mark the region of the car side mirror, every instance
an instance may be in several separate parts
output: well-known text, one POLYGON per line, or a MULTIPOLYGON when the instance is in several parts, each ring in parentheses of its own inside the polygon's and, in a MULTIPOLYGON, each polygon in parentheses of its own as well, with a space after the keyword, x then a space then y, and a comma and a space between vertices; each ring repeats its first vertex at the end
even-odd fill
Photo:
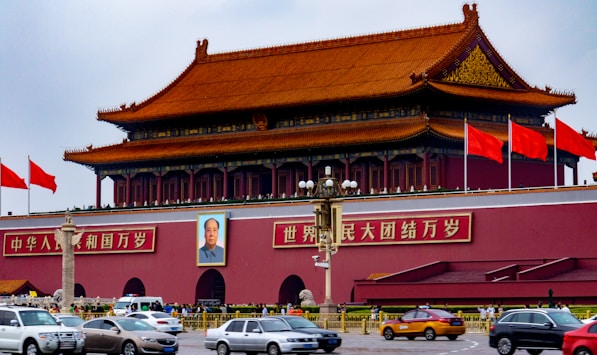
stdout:
POLYGON ((17 327, 19 326, 19 324, 17 320, 15 319, 11 319, 10 322, 10 326, 17 327))
POLYGON ((543 325, 548 328, 552 328, 553 326, 554 325, 550 322, 545 322, 543 325))
POLYGON ((110 328, 110 330, 116 332, 118 334, 120 333, 120 329, 117 327, 114 326, 110 328))
POLYGON ((254 333, 261 333, 261 330, 258 328, 256 328, 251 331, 254 333))

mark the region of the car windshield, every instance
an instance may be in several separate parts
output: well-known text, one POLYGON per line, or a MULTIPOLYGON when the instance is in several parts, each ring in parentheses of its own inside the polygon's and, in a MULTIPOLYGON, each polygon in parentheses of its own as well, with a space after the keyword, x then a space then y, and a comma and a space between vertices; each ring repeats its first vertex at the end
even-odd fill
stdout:
POLYGON ((261 325, 264 331, 267 332, 271 332, 290 331, 291 329, 286 323, 279 319, 262 319, 261 321, 261 325))
POLYGON ((308 328, 318 328, 318 326, 312 322, 302 317, 296 316, 292 316, 294 317, 290 317, 284 318, 293 329, 308 328))
POLYGON ((20 311, 20 315, 24 326, 52 325, 57 325, 56 321, 47 311, 37 310, 28 310, 26 311, 20 311))
POLYGON ((155 318, 172 318, 168 314, 160 312, 153 312, 155 313, 151 313, 151 316, 155 318))
POLYGON ((453 317, 454 315, 444 310, 436 309, 428 309, 428 311, 434 314, 439 317, 453 317))
POLYGON ((127 305, 130 305, 130 302, 116 302, 113 307, 113 309, 125 309, 127 305))
POLYGON ((557 324, 583 324, 580 320, 573 315, 567 312, 558 312, 556 313, 549 314, 554 320, 557 324))
POLYGON ((80 317, 74 316, 66 316, 64 317, 59 317, 59 319, 62 323, 64 325, 70 327, 75 327, 80 324, 84 322, 80 317))
POLYGON ((125 319, 121 319, 117 320, 118 324, 124 329, 128 331, 152 331, 156 329, 144 321, 138 319, 132 318, 127 318, 125 319))

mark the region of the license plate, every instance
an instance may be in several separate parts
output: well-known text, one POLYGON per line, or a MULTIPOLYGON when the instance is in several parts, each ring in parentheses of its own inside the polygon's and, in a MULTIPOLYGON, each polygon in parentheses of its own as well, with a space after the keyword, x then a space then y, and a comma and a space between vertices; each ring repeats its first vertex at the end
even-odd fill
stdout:
POLYGON ((313 347, 312 344, 304 344, 304 348, 309 349, 313 347))
POLYGON ((167 353, 172 352, 174 352, 174 348, 172 347, 165 347, 163 351, 167 353))
POLYGON ((337 340, 335 339, 330 339, 328 342, 328 344, 337 344, 337 340))
POLYGON ((171 330, 174 331, 178 329, 178 327, 171 327, 171 330))
POLYGON ((456 321, 451 324, 455 326, 460 326, 461 324, 461 322, 457 321, 456 321))

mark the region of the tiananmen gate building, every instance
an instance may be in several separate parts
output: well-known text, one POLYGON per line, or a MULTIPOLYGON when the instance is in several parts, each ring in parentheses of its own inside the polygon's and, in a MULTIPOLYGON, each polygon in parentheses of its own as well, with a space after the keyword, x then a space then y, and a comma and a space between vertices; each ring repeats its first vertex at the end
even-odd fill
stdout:
MULTIPOLYGON (((65 151, 64 160, 91 168, 96 176, 96 209, 71 212, 84 237, 75 249, 75 296, 116 297, 131 293, 161 296, 168 302, 194 303, 202 299, 217 299, 224 303, 299 303, 298 292, 307 287, 321 303, 324 293, 324 269, 314 266, 312 256, 318 253, 311 196, 299 188, 300 181, 321 179, 328 165, 335 180, 357 182, 343 199, 341 246, 333 257, 332 298, 338 303, 397 304, 484 304, 546 303, 549 289, 563 303, 597 303, 597 296, 590 291, 597 285, 597 255, 590 248, 596 225, 597 188, 578 185, 577 168, 579 156, 554 147, 554 129, 544 120, 558 108, 576 103, 575 93, 535 87, 523 80, 502 58, 481 29, 475 4, 463 6, 463 22, 415 29, 223 53, 208 54, 208 40, 198 40, 195 55, 188 67, 166 87, 145 101, 98 112, 98 118, 127 132, 127 138, 120 144, 65 151), (548 151, 545 161, 508 151, 510 120, 543 138, 548 151), (502 163, 476 155, 465 155, 466 123, 503 143, 502 163), (205 226, 209 218, 217 219, 222 259, 202 261, 205 226), (114 181, 114 209, 101 209, 101 181, 107 177, 114 181), (573 168, 573 187, 563 187, 565 167, 573 168)), ((3 246, 0 280, 26 280, 49 294, 60 287, 61 252, 52 235, 63 222, 63 214, 51 213, 24 217, 3 217, 0 224, 3 246)), ((596 137, 584 136, 594 149, 596 137)))

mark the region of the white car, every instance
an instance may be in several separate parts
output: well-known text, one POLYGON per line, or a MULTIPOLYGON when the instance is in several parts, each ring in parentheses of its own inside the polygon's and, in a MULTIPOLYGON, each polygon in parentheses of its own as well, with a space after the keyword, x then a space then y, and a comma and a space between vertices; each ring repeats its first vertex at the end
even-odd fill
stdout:
POLYGON ((85 338, 85 334, 77 329, 58 324, 56 320, 47 310, 36 308, 16 306, 0 306, 0 352, 29 355, 62 353, 63 354, 80 354, 84 352, 85 338))
POLYGON ((127 317, 132 317, 143 320, 155 328, 159 331, 169 333, 175 335, 183 331, 183 326, 181 320, 177 318, 172 317, 165 312, 153 311, 140 311, 138 312, 133 312, 128 314, 127 317))
POLYGON ((591 323, 597 320, 597 315, 595 315, 591 317, 586 319, 581 320, 582 322, 586 324, 591 323))
POLYGON ((248 354, 265 353, 273 355, 289 353, 311 353, 316 352, 319 346, 317 339, 320 335, 300 333, 293 331, 288 324, 279 319, 271 317, 263 317, 261 318, 243 318, 231 319, 218 328, 212 328, 207 330, 204 342, 205 349, 216 350, 217 354, 229 354, 232 352, 244 352, 248 354))

